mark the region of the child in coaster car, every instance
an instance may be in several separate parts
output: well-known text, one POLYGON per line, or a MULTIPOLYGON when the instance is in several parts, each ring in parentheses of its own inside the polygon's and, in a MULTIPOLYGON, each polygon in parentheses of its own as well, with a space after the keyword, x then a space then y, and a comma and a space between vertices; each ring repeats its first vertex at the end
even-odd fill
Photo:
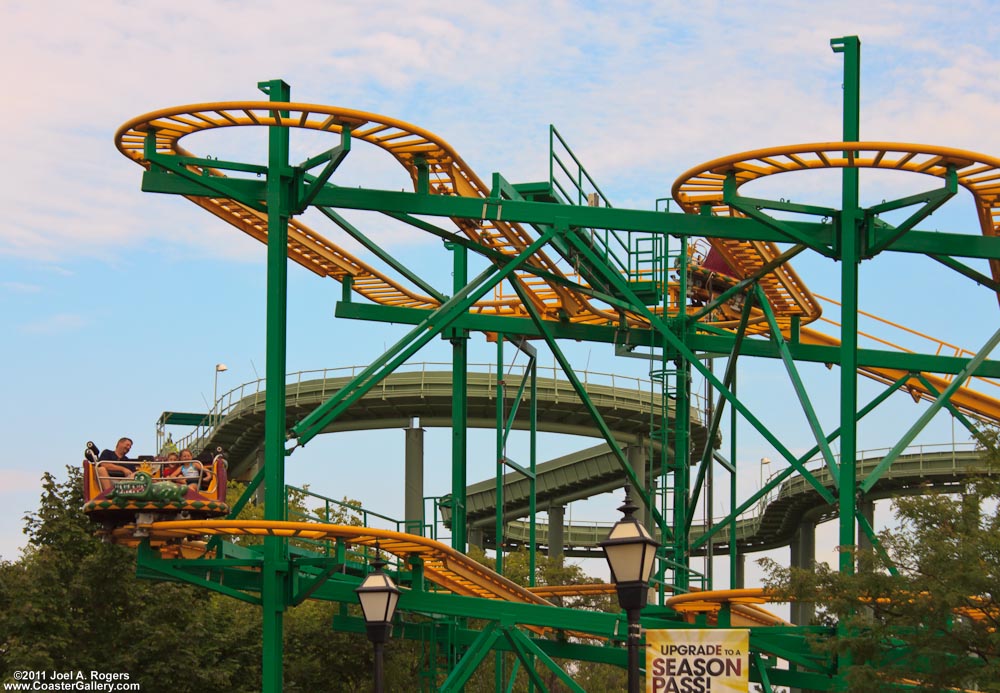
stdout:
POLYGON ((185 449, 180 452, 179 459, 180 463, 177 468, 169 477, 179 483, 187 483, 189 489, 197 491, 199 484, 204 472, 204 468, 201 462, 194 459, 193 455, 189 449, 185 449))

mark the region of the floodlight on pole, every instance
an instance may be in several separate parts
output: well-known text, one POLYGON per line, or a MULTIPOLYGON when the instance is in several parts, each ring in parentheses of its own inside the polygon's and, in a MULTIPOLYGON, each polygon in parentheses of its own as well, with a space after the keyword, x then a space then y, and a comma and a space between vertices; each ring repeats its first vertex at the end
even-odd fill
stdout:
POLYGON ((217 363, 215 367, 213 394, 213 404, 211 420, 213 430, 218 423, 218 404, 217 397, 218 375, 220 372, 224 372, 228 370, 228 367, 223 363, 217 363))

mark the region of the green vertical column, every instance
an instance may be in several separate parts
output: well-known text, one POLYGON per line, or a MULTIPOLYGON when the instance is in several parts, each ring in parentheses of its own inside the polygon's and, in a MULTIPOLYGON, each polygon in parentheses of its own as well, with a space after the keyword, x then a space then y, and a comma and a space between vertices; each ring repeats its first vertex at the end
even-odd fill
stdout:
MULTIPOLYGON (((687 526, 689 507, 689 454, 690 444, 689 437, 690 415, 690 364, 681 356, 676 361, 677 372, 675 388, 674 481, 674 509, 673 518, 675 533, 673 559, 678 566, 675 578, 675 585, 682 590, 686 590, 690 585, 690 573, 687 569, 688 564, 687 535, 682 528, 687 526)), ((680 249, 681 256, 680 277, 680 296, 687 296, 688 268, 687 238, 681 236, 680 249)), ((686 343, 689 332, 688 323, 685 313, 685 303, 681 302, 678 307, 679 312, 676 324, 680 331, 680 338, 686 343)), ((666 399, 665 391, 662 396, 666 399)))
MULTIPOLYGON (((730 513, 738 507, 737 498, 738 482, 737 475, 737 431, 738 423, 736 407, 730 406, 730 459, 734 468, 730 473, 730 513)), ((733 589, 737 588, 738 580, 737 523, 737 516, 733 514, 729 528, 730 588, 733 589)), ((737 388, 738 378, 735 372, 730 388, 733 394, 737 395, 737 388)), ((732 354, 729 358, 736 358, 736 354, 732 354)))
MULTIPOLYGON (((860 250, 858 224, 861 214, 859 207, 859 170, 854 167, 845 167, 842 172, 842 209, 839 228, 841 262, 842 316, 840 375, 841 379, 840 423, 841 429, 841 455, 839 497, 839 543, 841 547, 839 571, 850 574, 854 573, 854 555, 850 549, 855 545, 856 531, 856 506, 855 499, 856 477, 857 435, 855 413, 857 409, 857 379, 858 315, 859 301, 858 270, 860 250)), ((843 141, 859 141, 860 67, 860 41, 855 35, 832 40, 833 51, 844 54, 844 92, 843 141)))
MULTIPOLYGON (((504 409, 505 390, 503 352, 504 336, 501 332, 497 335, 496 378, 496 448, 495 452, 496 466, 496 496, 495 500, 496 516, 495 520, 496 572, 503 576, 504 500, 505 439, 506 419, 504 409)), ((505 669, 504 654, 498 649, 495 653, 495 691, 499 692, 504 690, 505 669)))
MULTIPOLYGON (((464 553, 467 549, 467 527, 466 504, 467 472, 466 462, 467 454, 467 376, 468 358, 467 354, 468 334, 465 330, 454 329, 451 336, 452 350, 452 480, 451 500, 452 504, 452 548, 464 553)), ((468 250, 461 245, 446 243, 445 246, 454 253, 453 264, 453 293, 456 294, 468 284, 468 250)))
MULTIPOLYGON (((272 125, 269 129, 269 154, 266 193, 268 216, 266 355, 265 472, 265 520, 285 520, 284 471, 286 417, 285 402, 287 278, 287 248, 290 202, 289 133, 287 128, 272 125)), ((286 607, 287 543, 281 537, 267 536, 264 541, 264 557, 262 577, 263 633, 262 668, 262 692, 279 693, 283 685, 283 614, 286 607)), ((281 80, 273 80, 257 85, 274 102, 287 102, 290 98, 290 86, 281 80)))
POLYGON ((674 438, 675 471, 674 506, 673 520, 675 529, 674 552, 673 560, 680 566, 677 570, 675 583, 678 588, 685 590, 690 587, 690 572, 687 568, 689 562, 686 532, 682 531, 687 525, 689 507, 689 491, 690 461, 689 456, 690 382, 690 367, 686 359, 680 358, 677 361, 678 370, 676 384, 675 417, 676 430, 674 438))
POLYGON ((497 334, 496 387, 496 496, 495 500, 496 516, 495 524, 496 540, 496 572, 503 575, 503 568, 504 489, 505 453, 505 420, 504 403, 505 391, 503 354, 504 334, 497 334))
MULTIPOLYGON (((537 358, 533 355, 530 360, 530 396, 529 415, 530 421, 529 444, 530 449, 529 468, 532 475, 530 479, 529 490, 530 495, 529 502, 529 546, 529 587, 534 587, 536 583, 536 568, 537 532, 536 524, 537 502, 536 468, 537 464, 537 358)), ((533 681, 529 689, 534 690, 533 681)))

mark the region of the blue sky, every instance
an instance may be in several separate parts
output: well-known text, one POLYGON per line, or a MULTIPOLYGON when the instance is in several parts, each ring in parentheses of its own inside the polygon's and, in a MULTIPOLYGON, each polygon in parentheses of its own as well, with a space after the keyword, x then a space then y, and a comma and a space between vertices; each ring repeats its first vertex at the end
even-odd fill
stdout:
MULTIPOLYGON (((297 3, 292 13, 271 2, 183 2, 164 7, 132 2, 31 3, 12 0, 0 8, 0 56, 7 67, 0 139, 4 160, 0 230, 0 312, 4 326, 1 436, 15 452, 0 463, 0 556, 13 559, 22 543, 21 516, 36 505, 39 475, 77 462, 87 439, 106 446, 125 433, 135 438, 137 452, 153 451, 155 421, 163 410, 204 410, 218 361, 230 366, 219 378, 220 393, 264 373, 264 247, 182 199, 141 193, 139 168, 117 153, 111 139, 119 124, 142 113, 182 103, 260 99, 255 83, 280 76, 292 85, 293 99, 377 112, 416 124, 445 138, 483 178, 498 170, 511 182, 546 178, 548 123, 555 123, 616 206, 650 209, 682 171, 715 157, 765 146, 840 139, 842 59, 830 51, 829 38, 856 33, 862 40, 862 139, 931 143, 1000 155, 999 11, 990 1, 955 4, 900 2, 615 3, 461 2, 297 3)), ((997 325, 996 299, 922 257, 890 257, 862 266, 864 308, 967 348, 977 349, 997 325)), ((340 286, 290 266, 289 371, 365 364, 405 333, 402 328, 332 319, 340 286)), ((318 441, 289 459, 288 478, 330 496, 353 496, 390 515, 401 515, 402 486, 382 483, 388 474, 402 474, 402 432, 356 434, 318 441)), ((741 374, 742 393, 795 451, 813 444, 779 365, 753 362, 741 374)), ((451 287, 439 242, 370 216, 354 215, 360 227, 446 292, 451 287)), ((357 147, 336 182, 400 189, 408 179, 394 163, 357 147)), ((862 428, 862 447, 891 446, 922 409, 900 394, 862 428)), ((809 174, 762 185, 760 194, 821 203, 836 200, 836 177, 809 174)), ((264 140, 260 133, 193 136, 188 145, 197 152, 260 161, 264 140)), ((603 345, 568 345, 577 367, 642 375, 644 364, 614 357, 603 345)), ((905 177, 862 175, 864 204, 934 186, 905 177)), ((975 213, 965 192, 922 227, 976 234, 975 213)), ((837 265, 805 254, 794 265, 813 291, 836 298, 837 265)), ((428 494, 447 492, 447 432, 428 432, 428 494)), ((837 371, 805 368, 815 403, 827 424, 836 413, 837 371)), ((752 435, 741 435, 739 462, 749 487, 757 484, 759 458, 777 456, 752 435)), ((546 436, 544 457, 569 452, 593 441, 546 436)), ((613 521, 615 501, 575 508, 576 517, 613 521)), ((332 145, 327 140, 295 136, 292 146, 302 159, 332 145)), ((951 423, 941 417, 921 440, 936 443, 951 440, 951 423)), ((447 350, 436 341, 415 359, 446 362, 447 350)), ((490 476, 487 456, 470 462, 471 481, 490 476)), ((491 362, 493 349, 476 338, 472 361, 491 362)), ((319 230, 349 247, 334 229, 319 230)))

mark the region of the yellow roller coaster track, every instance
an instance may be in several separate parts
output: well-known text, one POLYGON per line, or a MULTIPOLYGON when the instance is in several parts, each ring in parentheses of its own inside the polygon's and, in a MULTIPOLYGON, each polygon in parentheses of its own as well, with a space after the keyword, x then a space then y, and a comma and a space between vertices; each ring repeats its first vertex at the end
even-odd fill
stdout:
MULTIPOLYGON (((179 142, 188 135, 213 129, 246 126, 278 126, 338 133, 349 126, 352 137, 375 145, 392 155, 409 173, 416 187, 418 158, 429 166, 431 194, 486 198, 491 191, 446 141, 416 126, 380 115, 324 105, 259 101, 194 104, 159 110, 127 121, 116 133, 117 148, 127 157, 148 168, 143 152, 147 133, 154 130, 156 152, 192 156, 179 142)), ((748 152, 710 161, 686 172, 675 181, 672 194, 686 212, 697 213, 707 203, 718 216, 735 214, 722 200, 722 184, 729 172, 735 172, 738 185, 779 173, 849 166, 902 170, 943 177, 950 165, 959 171, 959 182, 973 193, 984 235, 997 235, 1000 228, 1000 160, 960 150, 920 145, 868 142, 795 145, 748 152)), ((357 258, 295 218, 289 222, 288 257, 317 274, 341 280, 351 276, 354 290, 377 304, 434 309, 438 300, 415 292, 357 258)), ((589 298, 554 281, 543 281, 528 272, 519 274, 535 306, 548 318, 557 319, 567 314, 573 322, 612 323, 618 316, 594 305, 589 298)), ((760 279, 760 283, 782 326, 795 314, 806 324, 822 316, 821 306, 787 262, 760 279)), ((511 257, 532 243, 532 235, 519 224, 454 218, 454 222, 468 239, 511 257)), ((774 243, 725 239, 709 239, 740 278, 750 275, 781 254, 774 243)), ((267 215, 223 197, 187 197, 191 201, 265 244, 267 239, 267 215)), ((479 301, 473 312, 521 316, 529 315, 518 297, 498 293, 491 299, 479 301)), ((964 410, 1000 421, 1000 401, 974 395, 964 410)), ((530 261, 533 266, 561 277, 573 273, 540 251, 530 261)), ((899 374, 877 369, 861 369, 864 374, 881 381, 894 381, 899 374)), ((805 329, 804 338, 824 344, 838 344, 836 340, 805 329)), ((931 397, 916 379, 907 385, 918 396, 931 397)), ((767 330, 761 313, 752 317, 753 331, 767 330)), ((1000 279, 1000 260, 990 260, 993 276, 1000 279)))
MULTIPOLYGON (((148 529, 153 542, 210 535, 217 536, 278 536, 287 538, 320 541, 341 539, 351 545, 373 547, 377 543, 381 549, 404 560, 414 556, 422 558, 426 577, 435 583, 457 594, 491 599, 551 605, 548 601, 498 574, 456 550, 429 538, 395 531, 364 527, 305 522, 253 520, 187 520, 152 523, 148 529)), ((114 541, 126 544, 137 541, 132 538, 133 527, 126 526, 114 530, 114 541)))
MULTIPOLYGON (((193 555, 203 550, 203 543, 193 552, 185 552, 183 546, 163 544, 167 542, 211 536, 274 536, 315 541, 342 540, 353 546, 375 547, 376 542, 380 549, 405 561, 412 557, 421 557, 426 578, 455 594, 490 599, 553 606, 543 596, 569 596, 613 593, 614 586, 609 584, 591 584, 529 589, 520 586, 454 549, 429 538, 395 531, 364 527, 306 522, 253 520, 187 520, 156 522, 148 526, 149 540, 166 554, 174 551, 180 555, 193 555)), ((734 614, 743 625, 783 625, 785 621, 761 609, 736 608, 734 614)), ((126 545, 138 544, 132 525, 114 529, 112 535, 114 542, 126 545)), ((577 633, 585 637, 596 637, 591 634, 577 633)))
MULTIPOLYGON (((959 183, 971 193, 974 199, 983 236, 1000 236, 1000 159, 964 150, 919 144, 882 142, 822 142, 792 145, 750 151, 716 159, 692 168, 678 177, 672 186, 672 195, 687 213, 699 213, 703 205, 709 205, 715 215, 731 216, 737 213, 723 201, 723 184, 730 172, 735 175, 737 187, 769 176, 797 171, 852 167, 905 171, 944 178, 950 169, 956 170, 959 183)), ((778 252, 774 245, 747 241, 728 240, 716 245, 733 268, 745 276, 760 268, 760 258, 774 258, 778 252)), ((1000 282, 1000 259, 990 259, 992 277, 1000 282)), ((790 293, 795 287, 785 287, 790 293)))
MULTIPOLYGON (((191 155, 180 146, 180 140, 187 135, 211 129, 241 126, 283 126, 338 133, 347 125, 353 138, 375 145, 392 155, 409 173, 416 187, 418 158, 429 166, 431 194, 486 198, 491 190, 445 141, 416 126, 379 115, 336 107, 297 103, 241 102, 188 105, 149 113, 125 123, 116 134, 117 147, 126 156, 147 167, 143 154, 146 133, 154 129, 157 152, 191 155)), ((339 279, 352 276, 355 291, 378 304, 429 308, 439 305, 437 300, 412 292, 328 240, 296 219, 289 223, 289 257, 319 275, 339 279)), ((587 299, 554 282, 543 285, 531 280, 531 296, 542 313, 555 319, 562 310, 579 321, 609 321, 615 316, 590 305, 587 299)), ((454 222, 471 241, 513 257, 535 240, 521 225, 500 221, 492 222, 455 218, 454 222)), ((263 243, 267 237, 267 215, 224 198, 191 197, 187 198, 263 243)), ((518 299, 482 301, 474 309, 479 312, 527 316, 518 299)), ((533 266, 564 277, 561 267, 541 251, 529 260, 533 266)))
MULTIPOLYGON (((723 185, 728 175, 734 174, 737 186, 782 173, 833 168, 855 167, 903 171, 944 178, 950 169, 956 170, 959 183, 971 193, 975 202, 982 233, 987 236, 1000 236, 1000 159, 958 149, 907 143, 870 142, 826 142, 794 145, 750 151, 716 159, 692 168, 677 178, 672 188, 672 196, 687 213, 699 213, 704 205, 709 205, 714 215, 733 216, 740 214, 723 201, 723 185)), ((781 252, 773 243, 717 239, 712 242, 740 277, 750 275, 781 252)), ((1000 400, 963 386, 953 395, 951 402, 962 411, 996 421, 1000 420, 1000 400)), ((906 374, 898 370, 883 368, 860 368, 862 374, 885 383, 892 383, 906 374)), ((802 329, 802 342, 832 346, 840 345, 838 339, 811 329, 802 329)), ((777 310, 782 304, 773 302, 775 294, 786 293, 793 304, 805 305, 795 293, 800 284, 773 286, 768 296, 777 310)), ((906 388, 916 398, 933 400, 936 396, 914 377, 906 383, 906 388)), ((947 387, 951 377, 924 374, 939 392, 947 387)), ((989 260, 993 279, 1000 281, 1000 260, 989 260)), ((760 283, 779 284, 779 279, 767 274, 760 283)))

